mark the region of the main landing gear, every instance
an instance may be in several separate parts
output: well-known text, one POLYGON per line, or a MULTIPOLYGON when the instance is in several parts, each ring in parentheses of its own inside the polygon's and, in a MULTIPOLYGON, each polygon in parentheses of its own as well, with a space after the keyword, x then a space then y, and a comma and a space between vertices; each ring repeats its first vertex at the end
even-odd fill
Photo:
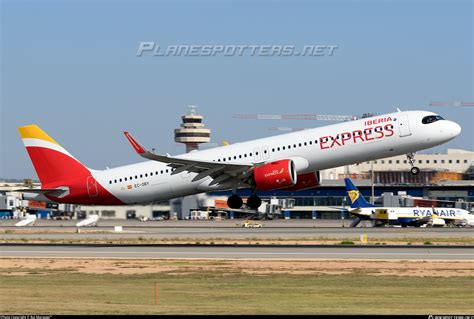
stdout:
POLYGON ((242 207, 243 201, 241 197, 235 194, 234 194, 230 196, 227 201, 227 205, 232 209, 239 209, 242 207))
MULTIPOLYGON (((227 205, 232 209, 239 209, 243 206, 243 201, 241 197, 235 194, 234 194, 229 197, 227 201, 227 205)), ((251 209, 258 209, 261 205, 262 201, 260 197, 255 194, 252 194, 251 196, 247 198, 247 207, 251 209)))
POLYGON ((413 175, 418 175, 420 171, 420 169, 418 167, 414 166, 415 162, 414 156, 415 158, 415 153, 409 153, 405 156, 407 156, 408 161, 411 166, 411 170, 410 170, 413 175))
POLYGON ((262 201, 260 197, 255 194, 252 194, 247 200, 247 207, 251 208, 252 209, 258 209, 261 205, 262 201))

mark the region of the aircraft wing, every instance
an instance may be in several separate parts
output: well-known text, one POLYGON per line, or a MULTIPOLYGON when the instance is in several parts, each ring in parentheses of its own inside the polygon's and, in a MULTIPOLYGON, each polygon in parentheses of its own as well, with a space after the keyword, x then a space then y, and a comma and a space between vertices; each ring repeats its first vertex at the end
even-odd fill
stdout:
POLYGON ((213 178, 213 180, 210 184, 210 186, 227 182, 232 179, 243 181, 247 180, 253 169, 253 165, 222 163, 218 163, 210 161, 189 159, 174 157, 167 155, 160 155, 149 151, 134 139, 127 131, 123 133, 137 153, 140 156, 148 159, 168 164, 168 166, 174 168, 171 175, 175 175, 185 171, 189 172, 198 173, 198 175, 194 177, 192 181, 197 181, 209 176, 213 178))

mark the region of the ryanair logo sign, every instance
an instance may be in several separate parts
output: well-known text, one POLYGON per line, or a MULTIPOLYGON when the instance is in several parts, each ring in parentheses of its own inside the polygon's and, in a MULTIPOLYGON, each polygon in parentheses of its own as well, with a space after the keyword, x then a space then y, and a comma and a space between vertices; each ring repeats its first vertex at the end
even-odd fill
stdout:
POLYGON ((359 197, 360 195, 359 191, 357 190, 351 190, 347 192, 349 193, 348 194, 352 203, 355 203, 359 197))

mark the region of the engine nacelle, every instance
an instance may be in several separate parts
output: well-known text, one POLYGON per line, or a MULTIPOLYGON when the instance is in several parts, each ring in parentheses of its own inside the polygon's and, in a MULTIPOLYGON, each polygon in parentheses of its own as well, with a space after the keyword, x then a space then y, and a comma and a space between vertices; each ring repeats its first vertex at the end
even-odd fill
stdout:
POLYGON ((432 221, 432 227, 442 227, 446 225, 446 223, 444 219, 438 218, 433 218, 432 221))
POLYGON ((259 167, 254 168, 254 181, 256 189, 262 191, 272 190, 286 188, 295 185, 297 182, 297 174, 296 176, 294 161, 287 159, 268 163, 259 167))
POLYGON ((319 171, 315 171, 317 172, 313 172, 302 174, 298 174, 297 177, 297 183, 293 186, 290 187, 284 190, 291 191, 297 191, 314 188, 320 185, 320 175, 319 171))

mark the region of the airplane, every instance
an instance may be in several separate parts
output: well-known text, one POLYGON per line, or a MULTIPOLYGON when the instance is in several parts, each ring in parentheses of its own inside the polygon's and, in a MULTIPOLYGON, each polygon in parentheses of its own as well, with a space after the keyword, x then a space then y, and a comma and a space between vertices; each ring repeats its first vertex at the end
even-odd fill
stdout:
POLYGON ((462 221, 466 221, 467 225, 473 224, 474 220, 474 216, 466 210, 455 208, 425 207, 378 207, 367 202, 358 189, 349 178, 345 178, 346 191, 348 195, 351 209, 348 212, 356 217, 350 227, 355 227, 362 220, 382 221, 385 224, 397 224, 403 227, 412 226, 419 227, 425 224, 429 224, 432 226, 444 226, 447 224, 456 224, 462 221))
POLYGON ((37 216, 34 214, 27 214, 25 218, 15 224, 16 227, 23 227, 34 226, 37 220, 37 216))
POLYGON ((99 216, 95 214, 91 214, 88 218, 76 223, 76 227, 82 227, 93 226, 97 226, 97 224, 99 220, 99 216))
POLYGON ((227 201, 229 208, 242 208, 243 200, 237 193, 237 189, 247 188, 252 190, 252 194, 247 200, 247 208, 257 209, 262 202, 256 192, 283 189, 295 191, 317 187, 320 183, 319 171, 330 168, 399 155, 406 154, 413 174, 418 174, 419 170, 414 164, 414 152, 442 144, 460 135, 461 127, 456 123, 445 119, 435 113, 424 111, 401 111, 397 112, 259 139, 174 156, 157 154, 145 148, 127 132, 123 132, 137 154, 149 161, 103 170, 94 170, 85 166, 39 127, 33 124, 18 128, 20 135, 42 185, 42 189, 29 189, 19 190, 32 194, 30 199, 82 205, 118 205, 151 203, 210 191, 231 190, 232 194, 227 201))

